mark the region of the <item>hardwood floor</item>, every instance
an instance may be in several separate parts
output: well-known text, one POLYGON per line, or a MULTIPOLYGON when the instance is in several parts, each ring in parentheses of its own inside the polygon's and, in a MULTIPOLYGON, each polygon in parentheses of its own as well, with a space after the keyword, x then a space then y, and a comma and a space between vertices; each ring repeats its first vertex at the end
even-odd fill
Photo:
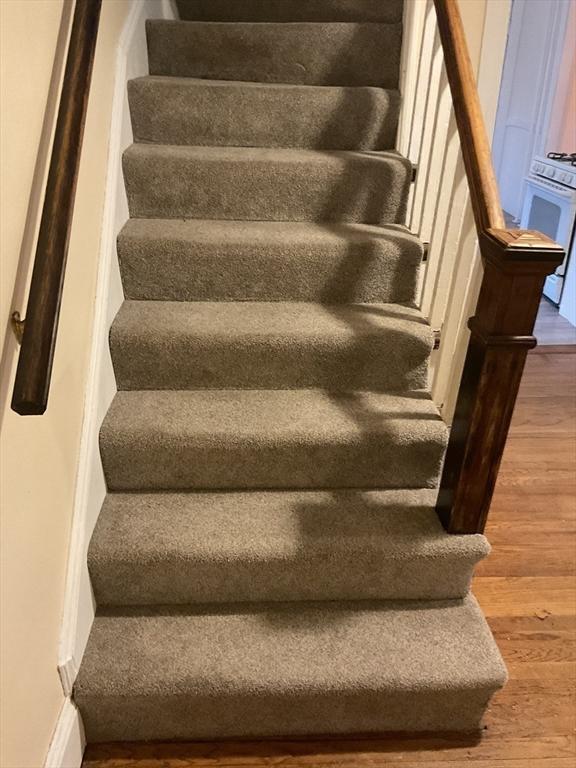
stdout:
POLYGON ((476 768, 574 768, 576 754, 576 348, 540 347, 529 356, 493 503, 487 534, 493 546, 493 554, 479 567, 473 588, 483 607, 509 668, 510 679, 504 690, 493 700, 481 739, 472 739, 459 736, 296 740, 211 744, 115 744, 89 746, 83 768, 260 768, 271 765, 286 768, 363 768, 459 768, 470 763, 476 768))
POLYGON ((543 297, 540 302, 534 333, 538 339, 540 345, 572 345, 576 344, 576 327, 572 325, 568 320, 559 314, 559 308, 543 297))

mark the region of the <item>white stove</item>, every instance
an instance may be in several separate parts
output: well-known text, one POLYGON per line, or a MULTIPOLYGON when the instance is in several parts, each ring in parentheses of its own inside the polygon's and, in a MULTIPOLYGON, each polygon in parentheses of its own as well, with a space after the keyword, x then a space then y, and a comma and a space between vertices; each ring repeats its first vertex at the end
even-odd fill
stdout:
POLYGON ((572 154, 556 153, 549 153, 548 157, 542 157, 536 156, 532 161, 530 173, 530 177, 537 177, 544 180, 548 180, 558 185, 576 189, 576 153, 572 154))
POLYGON ((521 228, 541 231, 563 246, 567 255, 563 263, 554 274, 547 278, 544 289, 544 295, 556 304, 560 304, 571 246, 573 242, 576 225, 576 153, 549 153, 547 157, 535 156, 532 162, 530 171, 524 180, 524 190, 523 205, 520 223, 521 228))

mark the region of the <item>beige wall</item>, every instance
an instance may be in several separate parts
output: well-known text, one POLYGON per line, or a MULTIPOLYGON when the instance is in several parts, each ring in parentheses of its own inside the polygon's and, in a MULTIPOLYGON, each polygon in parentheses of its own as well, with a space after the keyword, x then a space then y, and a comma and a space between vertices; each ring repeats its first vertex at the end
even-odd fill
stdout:
POLYGON ((2 355, 0 414, 2 425, 0 465, 1 541, 1 768, 41 768, 64 698, 57 671, 57 654, 89 353, 107 163, 107 156, 117 43, 132 0, 104 0, 86 128, 48 411, 42 417, 21 417, 10 411, 9 404, 17 355, 16 343, 6 329, 11 309, 22 309, 30 263, 30 244, 21 249, 62 12, 65 0, 0 0, 1 111, 0 244, 1 251, 0 308, 2 355))

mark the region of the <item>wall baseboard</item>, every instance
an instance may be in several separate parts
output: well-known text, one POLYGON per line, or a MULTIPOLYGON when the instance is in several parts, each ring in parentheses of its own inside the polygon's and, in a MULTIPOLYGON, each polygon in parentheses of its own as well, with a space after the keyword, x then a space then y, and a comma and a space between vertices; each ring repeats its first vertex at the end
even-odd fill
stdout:
POLYGON ((110 133, 105 200, 103 215, 89 369, 87 381, 74 507, 58 658, 58 669, 65 696, 70 697, 86 646, 95 614, 96 605, 91 587, 87 563, 88 544, 106 493, 106 485, 99 453, 98 440, 100 425, 117 389, 108 344, 109 328, 123 300, 123 295, 116 252, 116 240, 119 230, 128 218, 128 208, 124 188, 121 163, 122 152, 133 140, 127 100, 127 80, 148 74, 145 23, 146 18, 175 18, 171 0, 133 0, 118 46, 110 133))
POLYGON ((43 768, 81 768, 86 741, 82 721, 79 711, 69 698, 66 698, 62 707, 43 768))
POLYGON ((73 656, 70 656, 66 659, 61 659, 58 665, 58 671, 63 690, 66 696, 70 696, 72 693, 74 681, 75 681, 78 671, 75 661, 73 656))

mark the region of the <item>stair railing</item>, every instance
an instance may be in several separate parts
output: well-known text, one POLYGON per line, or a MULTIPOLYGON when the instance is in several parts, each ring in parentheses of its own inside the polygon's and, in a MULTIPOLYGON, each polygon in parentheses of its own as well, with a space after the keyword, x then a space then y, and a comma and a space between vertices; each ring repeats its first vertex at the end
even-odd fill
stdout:
POLYGON ((480 291, 474 315, 468 322, 470 335, 441 481, 437 512, 447 532, 463 534, 481 533, 484 529, 528 351, 536 345, 533 330, 545 279, 564 259, 562 247, 537 231, 506 229, 491 157, 491 151, 457 0, 434 0, 437 25, 460 143, 483 267, 480 291))
MULTIPOLYGON (((446 77, 449 85, 484 270, 475 313, 469 322, 470 335, 442 477, 437 510, 444 527, 451 533, 483 532, 528 350, 536 346, 533 330, 544 281, 565 258, 561 247, 539 232, 506 229, 491 159, 489 145, 457 0, 434 0, 438 36, 443 53, 445 69, 436 84, 446 77)), ((76 0, 65 71, 25 320, 14 317, 14 326, 22 340, 11 408, 21 415, 42 414, 47 405, 86 112, 102 0, 76 0)), ((432 62, 436 39, 433 35, 427 50, 432 62)))
POLYGON ((21 320, 18 312, 12 315, 12 323, 21 344, 11 407, 20 415, 40 415, 46 410, 52 370, 68 248, 88 100, 102 0, 76 0, 71 30, 44 200, 25 319, 21 320))

